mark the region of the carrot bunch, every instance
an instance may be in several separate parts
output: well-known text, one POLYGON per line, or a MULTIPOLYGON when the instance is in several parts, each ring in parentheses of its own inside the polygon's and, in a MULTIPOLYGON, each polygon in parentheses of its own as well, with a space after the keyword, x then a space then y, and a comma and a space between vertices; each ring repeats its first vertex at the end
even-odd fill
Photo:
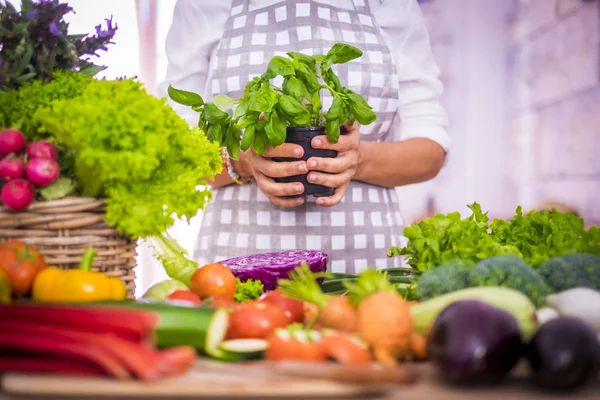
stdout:
POLYGON ((346 295, 340 296, 324 294, 316 280, 324 274, 313 274, 308 267, 303 265, 290 273, 289 280, 279 281, 280 288, 287 296, 299 299, 316 306, 316 315, 307 324, 342 332, 358 334, 362 340, 368 344, 376 361, 382 365, 390 367, 396 365, 399 359, 426 359, 426 339, 414 332, 414 327, 408 304, 389 281, 386 273, 370 269, 363 271, 355 282, 345 281, 346 295))

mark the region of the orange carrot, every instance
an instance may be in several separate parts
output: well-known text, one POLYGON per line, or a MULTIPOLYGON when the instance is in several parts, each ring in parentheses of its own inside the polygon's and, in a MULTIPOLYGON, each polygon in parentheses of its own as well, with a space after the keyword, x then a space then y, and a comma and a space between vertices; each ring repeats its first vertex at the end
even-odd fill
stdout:
POLYGON ((351 302, 358 306, 358 329, 361 336, 372 348, 376 360, 384 366, 393 366, 397 364, 397 359, 410 354, 410 338, 413 331, 413 321, 406 301, 398 294, 393 286, 387 279, 387 274, 368 269, 361 273, 355 283, 346 283, 351 302))
POLYGON ((427 341, 425 337, 415 332, 413 332, 410 337, 410 349, 412 354, 415 359, 420 360, 427 358, 427 341))
POLYGON ((318 315, 316 321, 313 318, 310 323, 315 322, 322 327, 334 329, 345 332, 357 332, 357 321, 356 310, 350 303, 346 297, 328 295, 323 293, 317 281, 323 274, 318 274, 312 273, 306 263, 290 272, 288 280, 280 280, 279 285, 280 289, 287 297, 299 299, 315 305, 318 310, 318 315))
POLYGON ((329 298, 329 300, 323 308, 319 316, 319 321, 324 327, 351 333, 356 332, 358 325, 356 309, 352 306, 348 298, 344 296, 335 296, 329 298))

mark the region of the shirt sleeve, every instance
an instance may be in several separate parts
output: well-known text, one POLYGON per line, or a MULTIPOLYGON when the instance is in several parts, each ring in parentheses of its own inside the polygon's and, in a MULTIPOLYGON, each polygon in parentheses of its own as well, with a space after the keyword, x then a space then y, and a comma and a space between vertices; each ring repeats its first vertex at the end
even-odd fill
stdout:
POLYGON ((437 142, 447 153, 450 146, 450 138, 448 134, 448 118, 445 108, 441 105, 440 98, 443 92, 443 85, 439 78, 440 70, 434 58, 430 42, 429 34, 419 5, 417 0, 378 0, 371 1, 374 18, 387 40, 392 52, 397 68, 399 80, 399 94, 400 102, 399 113, 401 121, 401 125, 397 139, 404 140, 411 138, 427 138, 437 142))
POLYGON ((169 84, 178 89, 195 92, 206 98, 206 89, 211 57, 219 41, 222 36, 231 5, 231 1, 195 0, 177 0, 174 9, 172 22, 166 37, 165 50, 167 61, 167 69, 165 79, 157 85, 157 95, 168 99, 168 103, 193 127, 198 123, 198 114, 186 106, 179 105, 168 98, 167 91, 169 84))

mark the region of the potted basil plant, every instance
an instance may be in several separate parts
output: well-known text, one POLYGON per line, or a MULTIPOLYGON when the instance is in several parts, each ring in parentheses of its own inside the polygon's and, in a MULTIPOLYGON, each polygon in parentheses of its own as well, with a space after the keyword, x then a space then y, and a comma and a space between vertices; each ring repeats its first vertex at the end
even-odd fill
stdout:
MULTIPOLYGON (((261 156, 268 146, 276 147, 286 142, 296 143, 304 148, 304 160, 313 157, 337 157, 337 151, 313 149, 309 143, 314 136, 326 134, 332 143, 337 143, 346 119, 352 124, 356 121, 365 126, 375 122, 376 116, 371 107, 361 95, 343 86, 332 68, 332 64, 343 64, 362 56, 362 51, 348 44, 337 43, 325 54, 311 56, 296 52, 288 52, 287 57, 275 56, 269 61, 266 71, 260 77, 255 77, 247 83, 242 97, 234 99, 224 94, 217 94, 211 102, 205 102, 201 95, 169 86, 168 95, 173 101, 190 107, 199 113, 198 127, 206 133, 209 140, 218 142, 222 147, 226 147, 230 156, 237 160, 240 152, 251 148, 261 156), (328 110, 322 110, 321 93, 323 89, 329 91, 334 99, 328 110), (274 86, 271 81, 278 76, 284 77, 282 87, 274 86)), ((305 187, 304 195, 329 196, 333 194, 334 189, 308 183, 305 174, 287 178, 277 178, 278 182, 302 182, 305 187)), ((273 159, 277 161, 292 161, 289 159, 273 159)))

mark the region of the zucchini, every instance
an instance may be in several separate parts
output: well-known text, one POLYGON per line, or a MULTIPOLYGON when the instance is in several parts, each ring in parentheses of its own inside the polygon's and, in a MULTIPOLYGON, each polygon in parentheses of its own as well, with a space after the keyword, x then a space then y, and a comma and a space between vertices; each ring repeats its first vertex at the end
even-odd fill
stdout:
POLYGON ((192 306, 181 306, 170 304, 135 301, 105 301, 107 302, 86 303, 85 306, 116 307, 145 310, 156 313, 159 317, 159 322, 155 330, 155 343, 158 348, 184 345, 193 346, 198 352, 208 354, 208 349, 217 348, 225 336, 227 328, 229 314, 225 309, 207 308, 192 306))
POLYGON ((473 287, 452 292, 421 302, 410 307, 411 316, 414 322, 414 329, 416 333, 426 336, 428 335, 438 315, 448 306, 456 301, 465 300, 478 300, 509 312, 515 317, 519 324, 525 340, 529 339, 537 329, 538 325, 535 306, 528 297, 518 291, 503 287, 473 287))
POLYGON ((414 271, 410 268, 404 267, 396 267, 394 268, 383 269, 379 271, 386 272, 387 272, 387 275, 391 277, 394 276, 408 276, 413 275, 414 271))
POLYGON ((224 341, 219 346, 219 352, 216 353, 218 359, 225 361, 243 361, 261 358, 264 353, 267 349, 268 345, 267 341, 262 339, 233 339, 224 341))

